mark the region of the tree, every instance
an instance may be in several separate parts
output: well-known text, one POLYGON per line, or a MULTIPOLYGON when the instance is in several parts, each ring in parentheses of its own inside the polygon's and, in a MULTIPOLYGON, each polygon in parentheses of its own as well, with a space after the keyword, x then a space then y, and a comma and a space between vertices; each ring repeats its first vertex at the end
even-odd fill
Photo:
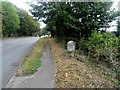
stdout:
POLYGON ((28 14, 27 12, 16 7, 16 6, 9 2, 2 1, 2 13, 3 19, 2 17, 2 22, 3 26, 2 24, 3 36, 6 37, 11 37, 26 36, 31 36, 36 35, 39 31, 40 33, 40 23, 39 25, 38 20, 34 19, 33 18, 32 16, 28 15, 28 14))
POLYGON ((39 19, 43 19, 43 22, 46 23, 49 28, 48 27, 49 32, 50 30, 53 37, 54 36, 60 41, 64 40, 66 41, 73 40, 79 43, 80 39, 88 39, 93 31, 100 31, 100 28, 108 27, 108 23, 115 19, 114 16, 115 16, 114 14, 115 12, 110 11, 110 8, 112 4, 112 2, 98 2, 100 3, 92 2, 38 2, 40 1, 36 2, 39 4, 35 5, 37 4, 31 4, 32 8, 31 12, 33 15, 33 16, 38 18, 39 19))
POLYGON ((3 15, 2 21, 2 25, 3 23, 2 28, 3 32, 3 36, 9 37, 13 36, 17 36, 17 30, 19 30, 20 26, 19 27, 20 22, 19 19, 19 15, 16 13, 18 12, 16 6, 9 2, 7 2, 3 1, 2 4, 2 17, 3 15))
POLYGON ((25 11, 21 9, 17 9, 19 10, 20 24, 20 29, 18 33, 19 33, 19 36, 32 36, 38 33, 39 31, 40 33, 40 25, 37 20, 33 19, 32 16, 28 15, 29 14, 25 11))

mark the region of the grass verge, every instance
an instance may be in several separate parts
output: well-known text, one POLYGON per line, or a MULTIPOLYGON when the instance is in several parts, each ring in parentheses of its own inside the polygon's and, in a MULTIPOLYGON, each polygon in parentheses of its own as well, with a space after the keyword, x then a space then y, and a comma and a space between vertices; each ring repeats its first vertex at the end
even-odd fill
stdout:
MULTIPOLYGON (((89 63, 83 62, 83 60, 87 60, 88 59, 84 56, 80 55, 81 56, 81 60, 77 60, 77 59, 72 57, 68 57, 65 53, 65 51, 59 44, 58 45, 52 37, 50 40, 49 38, 49 41, 51 45, 53 54, 54 54, 56 61, 56 72, 57 88, 112 88, 114 87, 114 83, 110 80, 106 78, 108 76, 103 74, 102 74, 100 70, 96 69, 97 67, 94 66, 94 67, 89 63)), ((113 78, 112 78, 112 79, 116 80, 113 78)))
POLYGON ((33 48, 29 54, 30 55, 26 56, 25 60, 23 61, 22 65, 17 72, 16 75, 17 76, 27 75, 32 74, 37 71, 38 67, 42 66, 41 65, 41 60, 40 60, 43 54, 43 48, 46 41, 46 38, 43 38, 42 40, 41 38, 33 48))

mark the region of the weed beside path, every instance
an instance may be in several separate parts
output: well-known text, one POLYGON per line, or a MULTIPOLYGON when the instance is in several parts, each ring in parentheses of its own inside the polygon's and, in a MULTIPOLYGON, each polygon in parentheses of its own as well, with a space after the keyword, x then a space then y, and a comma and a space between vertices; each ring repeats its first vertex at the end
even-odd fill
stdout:
MULTIPOLYGON (((61 47, 60 47, 59 43, 58 45, 52 37, 51 39, 49 39, 50 44, 51 44, 53 54, 54 54, 56 61, 56 71, 57 87, 60 88, 112 88, 114 87, 114 83, 112 83, 112 81, 108 79, 107 79, 105 75, 101 73, 100 72, 100 71, 95 69, 98 67, 93 67, 89 64, 84 62, 78 61, 77 59, 73 58, 71 58, 65 55, 65 50, 61 47)), ((112 79, 116 80, 113 78, 112 78, 112 79)))
POLYGON ((43 54, 43 50, 45 42, 46 42, 46 38, 43 38, 42 40, 41 38, 33 48, 29 54, 30 55, 26 56, 25 60, 23 61, 22 65, 18 71, 17 70, 16 76, 19 76, 32 74, 37 71, 38 67, 42 66, 41 65, 41 60, 40 60, 43 54))

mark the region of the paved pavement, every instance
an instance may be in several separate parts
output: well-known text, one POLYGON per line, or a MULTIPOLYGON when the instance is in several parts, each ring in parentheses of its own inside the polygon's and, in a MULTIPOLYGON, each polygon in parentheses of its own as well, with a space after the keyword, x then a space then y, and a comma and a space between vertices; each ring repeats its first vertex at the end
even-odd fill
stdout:
MULTIPOLYGON (((0 64, 2 63, 2 67, 0 69, 2 68, 2 87, 5 87, 8 82, 10 79, 15 73, 20 65, 24 59, 25 57, 29 52, 32 48, 33 46, 39 39, 38 37, 26 37, 28 38, 23 38, 11 39, 7 39, 2 41, 2 44, 0 44, 0 49, 2 46, 2 59, 1 57, 0 61, 2 61, 0 64)), ((1 73, 0 76, 1 78, 1 73)))
POLYGON ((39 67, 38 72, 36 72, 33 76, 23 77, 15 77, 9 84, 8 86, 7 84, 7 88, 55 88, 55 75, 54 77, 55 73, 55 65, 53 57, 51 51, 50 46, 48 41, 45 45, 44 54, 42 58, 42 64, 40 68, 39 67))

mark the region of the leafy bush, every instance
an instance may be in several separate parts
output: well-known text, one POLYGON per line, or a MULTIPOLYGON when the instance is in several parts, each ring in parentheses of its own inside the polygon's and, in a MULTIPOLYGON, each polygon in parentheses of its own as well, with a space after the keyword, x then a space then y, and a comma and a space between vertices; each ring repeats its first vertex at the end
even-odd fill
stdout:
POLYGON ((94 60, 104 60, 108 62, 113 65, 114 64, 116 64, 118 53, 118 47, 119 45, 120 47, 120 43, 118 46, 118 38, 113 34, 109 33, 104 33, 94 32, 90 35, 92 36, 86 41, 86 44, 85 44, 88 49, 88 55, 91 57, 96 59, 94 60))
POLYGON ((118 60, 120 60, 120 35, 118 38, 118 60))

